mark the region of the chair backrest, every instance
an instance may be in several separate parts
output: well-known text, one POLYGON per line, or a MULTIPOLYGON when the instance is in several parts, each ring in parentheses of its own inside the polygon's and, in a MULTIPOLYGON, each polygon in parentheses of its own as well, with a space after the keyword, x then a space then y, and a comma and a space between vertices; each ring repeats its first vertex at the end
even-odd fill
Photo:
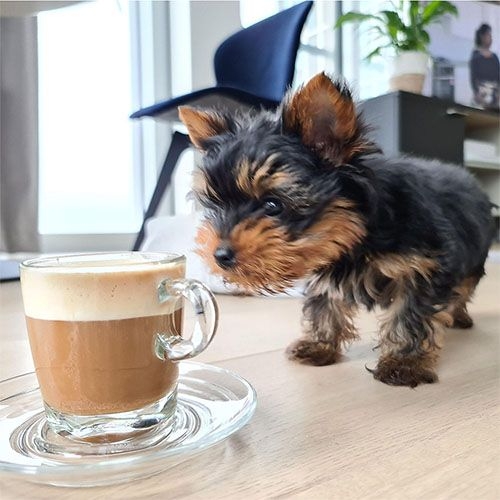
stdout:
POLYGON ((239 89, 269 100, 280 101, 288 87, 292 84, 295 68, 295 63, 302 29, 313 3, 312 1, 306 1, 278 13, 236 33, 225 40, 218 48, 214 57, 214 66, 217 85, 239 89))

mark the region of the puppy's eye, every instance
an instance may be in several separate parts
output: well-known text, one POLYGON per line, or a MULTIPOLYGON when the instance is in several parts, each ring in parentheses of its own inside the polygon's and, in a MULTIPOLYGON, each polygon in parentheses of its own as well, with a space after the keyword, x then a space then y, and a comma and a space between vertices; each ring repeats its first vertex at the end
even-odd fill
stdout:
POLYGON ((263 205, 264 211, 267 216, 276 216, 280 214, 283 210, 284 208, 282 203, 279 199, 273 198, 268 198, 263 201, 263 205))

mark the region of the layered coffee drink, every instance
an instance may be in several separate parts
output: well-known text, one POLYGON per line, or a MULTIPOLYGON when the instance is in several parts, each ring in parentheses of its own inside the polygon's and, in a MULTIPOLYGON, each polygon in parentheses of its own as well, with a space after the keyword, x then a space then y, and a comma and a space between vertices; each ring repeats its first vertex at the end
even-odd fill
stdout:
POLYGON ((49 407, 63 413, 83 416, 119 413, 142 408, 157 401, 174 390, 177 382, 178 368, 176 364, 155 355, 155 339, 159 332, 167 336, 181 334, 182 300, 177 298, 160 303, 157 294, 158 283, 167 278, 176 279, 185 277, 185 258, 149 262, 141 255, 130 257, 110 254, 103 262, 96 256, 65 261, 63 268, 47 265, 21 270, 23 297, 30 345, 43 399, 49 407))

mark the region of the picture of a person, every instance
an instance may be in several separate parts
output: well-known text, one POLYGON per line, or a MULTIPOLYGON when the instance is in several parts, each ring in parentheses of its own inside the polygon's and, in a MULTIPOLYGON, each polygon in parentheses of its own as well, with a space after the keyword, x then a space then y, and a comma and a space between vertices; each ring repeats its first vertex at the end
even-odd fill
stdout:
POLYGON ((469 64, 470 70, 470 77, 473 94, 473 104, 482 108, 495 109, 499 108, 500 67, 499 57, 490 49, 492 43, 492 30, 490 25, 484 23, 479 26, 475 33, 475 49, 473 50, 469 64))

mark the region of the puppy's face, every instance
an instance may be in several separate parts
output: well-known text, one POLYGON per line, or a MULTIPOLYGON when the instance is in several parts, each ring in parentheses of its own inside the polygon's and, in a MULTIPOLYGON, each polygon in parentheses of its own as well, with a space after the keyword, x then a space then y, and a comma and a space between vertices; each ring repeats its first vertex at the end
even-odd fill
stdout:
POLYGON ((352 157, 369 151, 372 145, 363 140, 361 127, 349 93, 321 73, 296 93, 287 96, 277 114, 262 113, 256 116, 233 117, 184 107, 179 109, 181 118, 187 126, 192 142, 204 152, 203 163, 195 174, 193 191, 205 210, 205 220, 198 234, 199 251, 213 271, 220 274, 228 281, 251 291, 280 292, 315 270, 333 263, 362 240, 365 234, 363 218, 344 186, 342 168, 352 157))

